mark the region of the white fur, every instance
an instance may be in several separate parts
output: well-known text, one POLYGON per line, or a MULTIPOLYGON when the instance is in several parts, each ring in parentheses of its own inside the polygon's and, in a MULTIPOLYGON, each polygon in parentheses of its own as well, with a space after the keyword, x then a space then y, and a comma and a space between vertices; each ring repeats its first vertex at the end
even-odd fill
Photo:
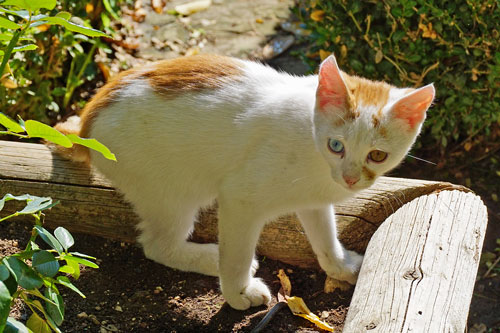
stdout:
POLYGON ((100 112, 89 135, 109 147, 116 155, 118 162, 111 162, 92 152, 92 163, 107 176, 134 206, 141 218, 139 239, 147 257, 171 267, 220 277, 221 289, 228 303, 237 310, 270 302, 270 293, 264 282, 252 276, 257 268, 254 251, 261 229, 265 223, 283 213, 297 212, 322 267, 331 276, 354 284, 363 257, 344 249, 337 238, 333 204, 352 196, 355 191, 368 187, 372 182, 363 179, 352 188, 348 188, 341 178, 342 171, 358 172, 366 162, 366 154, 373 148, 389 151, 389 162, 370 166, 379 175, 398 164, 415 139, 416 133, 403 138, 400 130, 394 126, 394 134, 385 139, 379 137, 371 130, 369 110, 352 125, 333 129, 327 116, 314 113, 317 76, 294 77, 253 62, 240 62, 244 72, 244 79, 229 82, 222 88, 201 92, 184 93, 173 99, 157 95, 145 80, 130 80, 115 103, 100 112), (216 198, 219 205, 219 244, 195 244, 186 241, 199 208, 212 203, 216 198), (340 159, 326 150, 329 137, 342 137, 346 143, 346 158, 340 159))

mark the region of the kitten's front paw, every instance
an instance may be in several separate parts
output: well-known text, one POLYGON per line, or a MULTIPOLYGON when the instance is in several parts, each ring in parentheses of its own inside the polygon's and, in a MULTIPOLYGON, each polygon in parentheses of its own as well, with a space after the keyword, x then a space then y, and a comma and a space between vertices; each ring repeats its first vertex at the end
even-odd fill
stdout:
POLYGON ((353 251, 344 250, 344 260, 329 260, 329 262, 325 262, 324 260, 320 260, 320 264, 327 274, 327 275, 332 277, 338 280, 346 281, 353 285, 356 283, 360 268, 363 260, 363 256, 353 251))
POLYGON ((248 286, 243 289, 240 293, 223 293, 226 300, 231 307, 238 310, 245 310, 252 306, 258 306, 264 304, 268 304, 271 300, 271 296, 270 292, 268 288, 261 279, 257 278, 252 278, 248 286))

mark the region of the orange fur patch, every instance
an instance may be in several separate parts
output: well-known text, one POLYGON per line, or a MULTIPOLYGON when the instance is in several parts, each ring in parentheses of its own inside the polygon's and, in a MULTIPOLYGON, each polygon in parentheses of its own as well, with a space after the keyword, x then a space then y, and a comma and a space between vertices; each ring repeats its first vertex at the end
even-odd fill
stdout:
POLYGON ((114 101, 115 93, 125 86, 130 79, 146 79, 155 91, 167 97, 177 96, 179 93, 220 87, 226 81, 228 77, 233 77, 241 75, 242 71, 237 62, 228 57, 212 55, 197 55, 199 56, 185 57, 161 61, 152 65, 151 69, 146 71, 136 68, 125 71, 119 74, 98 91, 97 93, 85 107, 81 115, 82 121, 82 127, 80 131, 80 136, 88 138, 90 130, 95 119, 101 110, 110 105, 114 101))
POLYGON ((376 174, 371 170, 364 166, 362 168, 362 172, 366 179, 369 180, 373 180, 375 178, 376 174))
POLYGON ((196 56, 180 58, 158 62, 155 66, 154 69, 143 74, 143 77, 147 78, 150 84, 157 93, 168 96, 172 94, 176 95, 181 92, 192 91, 197 91, 205 89, 211 89, 219 87, 226 82, 229 77, 233 78, 242 75, 242 70, 237 62, 228 57, 213 55, 201 55, 196 56))
POLYGON ((373 81, 355 76, 345 74, 343 76, 349 91, 351 108, 353 109, 360 104, 367 106, 375 106, 377 109, 377 113, 372 116, 372 120, 374 127, 378 127, 380 124, 382 116, 382 108, 387 104, 392 86, 384 82, 377 81, 373 81))

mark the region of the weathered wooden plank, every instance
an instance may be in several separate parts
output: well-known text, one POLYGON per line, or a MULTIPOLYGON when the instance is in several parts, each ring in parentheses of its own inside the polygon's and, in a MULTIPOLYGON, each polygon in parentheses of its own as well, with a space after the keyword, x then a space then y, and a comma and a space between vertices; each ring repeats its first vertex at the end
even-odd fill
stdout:
MULTIPOLYGON (((132 242, 136 239, 134 226, 139 219, 130 207, 112 187, 109 181, 94 170, 89 170, 85 165, 73 163, 51 153, 45 145, 0 141, 0 197, 7 193, 17 194, 30 193, 34 195, 49 196, 62 202, 47 213, 46 222, 48 226, 63 226, 72 231, 89 233, 132 242)), ((443 189, 466 189, 447 183, 382 177, 374 186, 360 193, 354 198, 336 206, 339 235, 342 242, 349 248, 360 252, 364 251, 372 234, 383 221, 405 203, 419 196, 443 189)), ((259 242, 258 252, 270 258, 305 267, 316 266, 316 260, 300 224, 293 214, 281 218, 265 227, 259 242)), ((212 208, 201 213, 193 238, 197 241, 211 242, 216 241, 216 209, 212 208)), ((10 204, 7 208, 13 209, 10 204)))
POLYGON ((344 327, 344 332, 464 332, 471 298, 487 222, 487 211, 480 198, 473 194, 454 190, 435 193, 418 197, 400 208, 384 222, 374 234, 368 246, 344 327))

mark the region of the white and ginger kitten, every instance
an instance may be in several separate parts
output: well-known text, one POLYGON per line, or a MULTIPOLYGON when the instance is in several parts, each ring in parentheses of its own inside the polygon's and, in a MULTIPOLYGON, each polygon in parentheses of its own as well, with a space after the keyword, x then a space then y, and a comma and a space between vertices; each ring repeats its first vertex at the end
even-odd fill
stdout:
POLYGON ((254 275, 258 266, 254 254, 259 235, 265 223, 285 213, 296 212, 321 266, 329 276, 355 284, 363 256, 343 248, 338 239, 333 205, 372 185, 379 176, 398 165, 415 141, 435 93, 433 85, 415 89, 400 89, 390 85, 349 75, 339 70, 333 55, 320 64, 319 75, 299 77, 279 72, 262 64, 219 56, 195 56, 163 61, 122 73, 102 88, 86 106, 76 130, 70 128, 71 122, 57 126, 64 132, 75 132, 84 137, 96 138, 114 152, 118 162, 110 161, 81 146, 70 152, 74 160, 88 161, 108 178, 133 206, 141 219, 139 240, 148 258, 170 267, 219 277, 222 294, 231 307, 241 310, 268 303, 271 297, 268 287, 254 275), (188 241, 199 208, 212 203, 218 201, 218 244, 198 244, 188 241))

